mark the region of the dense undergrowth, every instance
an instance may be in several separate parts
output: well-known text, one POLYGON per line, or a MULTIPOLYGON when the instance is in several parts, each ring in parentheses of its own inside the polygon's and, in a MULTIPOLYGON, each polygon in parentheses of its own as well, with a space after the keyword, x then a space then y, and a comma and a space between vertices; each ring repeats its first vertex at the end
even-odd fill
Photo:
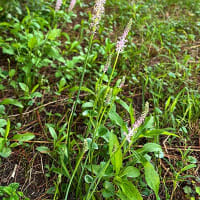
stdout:
POLYGON ((5 199, 93 199, 117 199, 128 200, 153 199, 172 200, 187 199, 194 200, 199 198, 200 194, 199 164, 200 128, 200 2, 196 0, 134 0, 106 0, 104 13, 104 1, 77 0, 75 5, 70 4, 70 0, 64 0, 60 8, 54 0, 23 1, 11 0, 0 0, 0 7, 0 185, 0 198, 5 199))

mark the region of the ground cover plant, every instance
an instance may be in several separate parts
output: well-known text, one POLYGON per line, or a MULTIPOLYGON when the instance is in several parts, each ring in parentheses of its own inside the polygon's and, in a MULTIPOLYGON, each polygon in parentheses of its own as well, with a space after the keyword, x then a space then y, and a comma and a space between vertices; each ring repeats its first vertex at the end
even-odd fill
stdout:
POLYGON ((94 1, 82 0, 40 0, 36 1, 2 0, 0 4, 0 188, 0 199, 12 199, 81 199, 89 200, 106 199, 139 200, 143 199, 168 200, 188 199, 192 200, 199 199, 200 195, 199 163, 200 131, 200 2, 196 0, 185 1, 181 0, 98 0, 94 1))

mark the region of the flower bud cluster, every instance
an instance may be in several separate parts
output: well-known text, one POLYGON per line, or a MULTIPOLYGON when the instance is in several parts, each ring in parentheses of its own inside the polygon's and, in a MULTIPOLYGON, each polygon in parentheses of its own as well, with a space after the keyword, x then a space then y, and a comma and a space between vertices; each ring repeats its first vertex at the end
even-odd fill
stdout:
POLYGON ((125 43, 127 42, 126 38, 131 28, 132 23, 132 19, 130 19, 130 20, 124 31, 123 35, 120 37, 119 36, 119 40, 117 42, 116 49, 117 53, 119 53, 123 52, 124 47, 126 46, 125 43))
POLYGON ((60 10, 60 8, 62 4, 62 0, 57 0, 55 10, 56 11, 60 10))
POLYGON ((128 142, 130 143, 131 141, 132 136, 136 133, 137 130, 141 125, 144 121, 149 111, 149 104, 150 103, 146 102, 145 107, 145 109, 140 118, 133 124, 132 128, 128 128, 128 134, 124 132, 123 134, 125 135, 128 142))
POLYGON ((95 6, 94 7, 94 11, 92 19, 92 23, 91 25, 93 33, 95 33, 97 28, 98 28, 99 23, 103 14, 104 14, 104 9, 105 11, 104 7, 104 3, 105 5, 106 0, 96 0, 95 6))
POLYGON ((106 73, 111 63, 112 55, 113 54, 110 54, 104 67, 103 72, 106 73))
POLYGON ((76 3, 76 0, 71 0, 70 5, 68 10, 71 11, 72 11, 76 3))

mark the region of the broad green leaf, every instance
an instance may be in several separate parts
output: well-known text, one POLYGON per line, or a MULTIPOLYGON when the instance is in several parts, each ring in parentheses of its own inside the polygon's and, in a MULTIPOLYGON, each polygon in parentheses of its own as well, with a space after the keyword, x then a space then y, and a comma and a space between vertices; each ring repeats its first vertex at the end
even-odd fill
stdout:
POLYGON ((15 53, 13 48, 9 46, 10 47, 5 48, 4 46, 3 49, 3 53, 5 54, 14 55, 15 53))
POLYGON ((86 165, 86 168, 91 172, 98 176, 101 176, 102 174, 102 177, 113 177, 114 175, 112 166, 110 166, 105 170, 104 171, 106 164, 105 162, 101 162, 100 165, 86 165))
POLYGON ((93 177, 87 174, 88 175, 85 175, 84 179, 86 183, 92 183, 93 179, 93 177))
MULTIPOLYGON (((86 87, 81 87, 80 90, 83 91, 90 93, 94 95, 96 94, 93 92, 93 91, 86 87)), ((71 87, 70 92, 74 92, 79 90, 79 86, 76 86, 72 88, 71 87)))
POLYGON ((6 158, 10 156, 12 152, 10 148, 9 147, 5 147, 5 146, 1 149, 0 154, 0 156, 4 158, 6 158))
POLYGON ((37 38, 38 37, 34 36, 30 38, 28 42, 28 47, 31 49, 35 48, 37 46, 38 42, 37 38))
POLYGON ((59 83, 59 89, 63 88, 64 87, 66 83, 66 79, 63 77, 62 77, 59 83))
POLYGON ((18 142, 15 142, 11 144, 10 145, 9 147, 11 148, 14 148, 20 145, 18 142))
POLYGON ((144 167, 145 175, 145 179, 149 187, 155 192, 156 198, 158 200, 160 199, 158 195, 159 191, 160 181, 158 173, 156 172, 152 164, 148 162, 145 162, 143 163, 144 167))
POLYGON ((197 159, 196 158, 192 156, 188 156, 188 162, 193 163, 191 164, 196 164, 197 163, 197 159))
POLYGON ((155 113, 158 114, 162 115, 163 112, 162 111, 159 107, 155 107, 155 113))
POLYGON ((100 165, 86 165, 87 170, 89 170, 89 171, 94 173, 96 175, 99 173, 102 168, 102 166, 100 165))
POLYGON ((45 154, 50 153, 50 149, 48 147, 44 146, 40 146, 35 149, 41 153, 47 153, 45 154))
POLYGON ((115 187, 114 186, 111 182, 105 181, 103 185, 105 189, 103 189, 102 194, 104 198, 108 198, 113 196, 115 193, 115 187))
POLYGON ((196 193, 200 196, 200 187, 196 187, 195 189, 196 193))
POLYGON ((154 123, 155 121, 153 116, 148 116, 150 117, 147 117, 143 125, 142 126, 143 129, 149 129, 154 127, 154 123))
POLYGON ((83 116, 92 117, 97 117, 98 115, 98 113, 97 112, 90 109, 91 110, 87 109, 89 110, 84 110, 82 113, 83 116))
POLYGON ((129 167, 126 167, 120 175, 122 178, 122 176, 126 176, 131 178, 135 178, 139 176, 140 176, 140 171, 136 168, 132 166, 127 166, 129 167))
POLYGON ((186 186, 184 187, 183 188, 184 192, 189 195, 191 192, 192 194, 192 190, 191 187, 187 186, 186 186))
POLYGON ((51 40, 55 40, 56 38, 60 36, 61 30, 59 29, 53 29, 49 31, 48 35, 48 39, 51 40))
POLYGON ((105 181, 103 185, 104 187, 107 191, 114 192, 115 191, 115 187, 114 186, 111 182, 105 181))
POLYGON ((61 56, 58 49, 54 46, 51 46, 51 48, 48 53, 48 57, 51 58, 57 59, 61 57, 61 56))
MULTIPOLYGON (((2 23, 1 21, 0 26, 12 26, 11 23, 3 22, 2 23)), ((2 11, 3 8, 1 6, 0 9, 1 7, 0 11, 2 11)))
POLYGON ((57 136, 56 132, 54 128, 50 126, 49 128, 48 126, 49 130, 49 131, 52 137, 55 141, 57 140, 57 136))
POLYGON ((29 89, 27 85, 23 83, 19 82, 21 83, 19 83, 20 87, 24 92, 29 93, 29 89))
POLYGON ((117 193, 117 197, 118 196, 120 200, 129 200, 127 197, 127 195, 126 197, 120 189, 117 193))
POLYGON ((123 105, 124 110, 125 108, 126 110, 129 114, 129 111, 130 107, 128 106, 126 102, 121 99, 119 99, 115 101, 120 104, 122 107, 123 105))
POLYGON ((136 187, 130 182, 126 180, 124 180, 120 183, 117 184, 120 186, 123 198, 129 200, 143 200, 143 199, 140 193, 136 187))
POLYGON ((18 134, 14 135, 12 139, 15 140, 24 142, 22 141, 29 141, 33 139, 34 137, 35 139, 35 135, 32 133, 28 132, 23 134, 18 134))
POLYGON ((162 150, 161 146, 155 143, 146 143, 142 148, 141 150, 145 152, 162 152, 162 150))
POLYGON ((125 125, 125 123, 124 123, 122 118, 118 115, 118 113, 113 110, 115 109, 111 109, 109 113, 109 117, 112 122, 119 126, 124 130, 126 130, 125 125))
POLYGON ((9 72, 9 77, 11 78, 15 75, 16 71, 15 69, 11 69, 9 72))
POLYGON ((87 102, 83 104, 82 103, 82 108, 91 108, 95 105, 94 104, 93 102, 87 102))
POLYGON ((5 129, 4 128, 0 128, 0 135, 4 137, 5 133, 5 129))
MULTIPOLYGON (((5 193, 8 195, 12 195, 17 192, 15 191, 18 189, 19 185, 19 183, 12 183, 7 186, 0 186, 0 192, 5 193)), ((18 200, 19 199, 18 196, 17 197, 9 198, 9 200, 18 200)), ((7 197, 6 199, 2 198, 4 199, 2 200, 7 200, 7 197)))
POLYGON ((93 142, 91 138, 86 138, 88 144, 88 148, 94 150, 94 149, 98 149, 98 146, 96 142, 95 144, 94 140, 93 142))
POLYGON ((111 162, 115 171, 116 171, 116 174, 118 174, 120 170, 120 169, 122 166, 122 152, 120 148, 118 147, 120 146, 118 141, 117 136, 112 133, 110 134, 109 143, 109 152, 111 160, 111 162))
POLYGON ((100 125, 97 131, 97 133, 98 137, 102 137, 107 140, 107 138, 109 135, 109 130, 105 127, 106 126, 100 125), (102 136, 106 136, 106 138, 104 137, 102 136))
POLYGON ((1 105, 0 106, 0 114, 5 114, 5 106, 1 105))
POLYGON ((0 119, 0 128, 4 127, 7 123, 7 121, 3 119, 0 119))
POLYGON ((144 136, 148 136, 146 137, 150 136, 149 137, 153 136, 166 135, 172 136, 179 137, 179 136, 173 133, 167 131, 163 129, 153 129, 155 130, 146 131, 143 136, 142 134, 141 137, 144 136))
POLYGON ((21 104, 22 103, 14 99, 8 98, 5 99, 3 99, 0 103, 0 105, 14 105, 18 107, 23 108, 23 105, 21 104))
POLYGON ((103 189, 102 192, 102 196, 106 199, 111 197, 116 193, 112 192, 111 192, 105 189, 103 189))
POLYGON ((71 43, 70 51, 77 47, 80 43, 79 41, 75 41, 71 43))

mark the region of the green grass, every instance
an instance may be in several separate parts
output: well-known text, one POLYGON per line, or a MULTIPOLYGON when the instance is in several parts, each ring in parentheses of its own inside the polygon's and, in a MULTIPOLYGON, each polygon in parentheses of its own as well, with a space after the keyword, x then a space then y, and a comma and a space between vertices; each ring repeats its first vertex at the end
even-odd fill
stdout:
POLYGON ((55 12, 55 1, 51 0, 32 2, 26 0, 22 1, 11 0, 0 3, 0 138, 0 186, 0 197, 7 199, 12 197, 17 200, 26 196, 31 199, 109 199, 160 199, 164 200, 181 199, 198 199, 200 195, 199 189, 198 166, 200 115, 200 64, 199 60, 200 36, 200 4, 198 0, 179 1, 169 0, 141 0, 135 1, 107 0, 104 14, 95 33, 91 33, 91 23, 95 1, 78 0, 72 12, 68 11, 70 1, 64 1, 60 10, 55 12), (130 19, 134 20, 127 38, 126 46, 121 54, 116 53, 116 45, 130 19), (125 136, 133 124, 138 124, 129 144, 125 136), (110 62, 107 72, 102 71, 110 56, 110 62), (148 109, 146 102, 149 102, 149 111, 144 121, 139 117, 146 115, 148 109), (13 174, 11 179, 5 181, 8 174, 13 174), (19 188, 12 188, 10 183, 16 184, 19 188))

